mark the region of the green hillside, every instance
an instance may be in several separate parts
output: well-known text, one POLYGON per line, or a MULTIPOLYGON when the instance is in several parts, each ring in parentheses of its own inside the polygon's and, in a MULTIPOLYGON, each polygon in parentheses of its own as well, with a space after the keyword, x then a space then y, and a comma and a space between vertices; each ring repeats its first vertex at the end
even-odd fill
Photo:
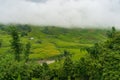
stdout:
MULTIPOLYGON (((24 25, 15 25, 17 28, 21 37, 21 41, 23 44, 27 44, 25 43, 30 42, 32 47, 31 49, 31 53, 29 57, 31 60, 42 59, 50 59, 57 56, 62 55, 64 50, 66 50, 75 55, 76 57, 78 54, 78 58, 85 54, 79 50, 82 49, 86 48, 84 47, 89 47, 96 43, 100 41, 105 41, 106 39, 106 30, 102 29, 97 29, 79 28, 61 28, 63 27, 42 26, 24 25)), ((0 49, 0 53, 8 53, 9 50, 10 52, 10 43, 11 37, 9 33, 10 26, 9 28, 8 25, 1 25, 0 28, 0 39, 2 43, 2 47, 0 49)))
POLYGON ((84 28, 71 28, 53 27, 49 26, 47 27, 43 26, 23 25, 4 25, 0 26, 0 76, 0 80, 119 80, 120 72, 120 68, 119 64, 120 60, 120 32, 116 31, 115 27, 112 27, 112 30, 98 29, 90 28, 92 29, 84 28))

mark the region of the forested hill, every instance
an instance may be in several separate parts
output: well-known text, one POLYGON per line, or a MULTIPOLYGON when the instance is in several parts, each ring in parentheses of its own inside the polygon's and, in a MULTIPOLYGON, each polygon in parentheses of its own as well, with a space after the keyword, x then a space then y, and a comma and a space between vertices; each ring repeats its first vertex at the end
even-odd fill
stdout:
POLYGON ((103 40, 105 39, 106 31, 107 30, 97 29, 92 28, 94 29, 90 29, 84 28, 86 29, 78 28, 67 28, 53 27, 43 27, 39 28, 42 30, 38 30, 37 31, 38 27, 33 27, 33 35, 38 34, 38 36, 40 36, 40 32, 39 34, 40 31, 42 35, 43 34, 49 37, 55 38, 58 39, 65 41, 72 42, 84 43, 88 44, 86 43, 91 43, 96 42, 102 40, 103 40), (38 33, 35 32, 39 31, 38 32, 38 33))
MULTIPOLYGON (((69 42, 83 43, 87 44, 92 43, 92 44, 102 40, 105 40, 106 38, 106 34, 107 30, 106 29, 102 29, 88 28, 66 28, 62 27, 48 26, 41 26, 25 25, 15 25, 20 32, 22 32, 23 35, 27 33, 27 36, 30 37, 34 37, 42 39, 56 39, 69 42)), ((5 31, 9 31, 9 27, 4 27, 9 25, 2 25, 1 23, 0 28, 0 30, 5 31)))

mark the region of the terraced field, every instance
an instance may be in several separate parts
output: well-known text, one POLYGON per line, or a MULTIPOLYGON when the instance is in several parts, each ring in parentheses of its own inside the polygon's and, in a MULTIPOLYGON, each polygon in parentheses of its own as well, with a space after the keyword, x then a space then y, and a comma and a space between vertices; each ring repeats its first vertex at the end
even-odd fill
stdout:
MULTIPOLYGON (((72 53, 72 59, 75 60, 79 59, 81 57, 88 53, 84 50, 82 50, 86 47, 90 47, 95 43, 97 42, 106 40, 106 35, 105 37, 106 31, 107 30, 97 29, 86 29, 76 28, 70 29, 58 27, 50 27, 30 26, 31 30, 32 28, 31 32, 28 32, 26 36, 22 36, 21 38, 21 42, 23 45, 23 46, 28 42, 32 43, 31 44, 31 53, 29 57, 32 60, 41 60, 50 59, 60 55, 64 54, 64 50, 67 50, 71 55, 72 53)), ((0 49, 0 54, 4 53, 8 53, 11 49, 10 48, 10 44, 11 36, 4 30, 0 30, 0 39, 2 42, 2 47, 0 49)), ((20 33, 24 31, 20 30, 19 30, 20 33)))

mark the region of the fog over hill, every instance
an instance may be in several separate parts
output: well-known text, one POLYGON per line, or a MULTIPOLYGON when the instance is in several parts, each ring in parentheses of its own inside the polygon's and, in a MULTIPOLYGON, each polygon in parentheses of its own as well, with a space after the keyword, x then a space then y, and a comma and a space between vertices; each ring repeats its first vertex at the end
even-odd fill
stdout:
POLYGON ((3 23, 13 23, 30 24, 47 25, 63 26, 67 27, 74 26, 108 26, 117 26, 119 29, 120 25, 120 0, 0 0, 0 22, 3 23))

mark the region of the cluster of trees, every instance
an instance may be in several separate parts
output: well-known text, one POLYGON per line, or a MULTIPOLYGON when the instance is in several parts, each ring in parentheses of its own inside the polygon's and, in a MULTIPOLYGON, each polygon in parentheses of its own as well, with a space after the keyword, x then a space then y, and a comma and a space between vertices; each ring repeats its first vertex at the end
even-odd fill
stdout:
POLYGON ((11 30, 11 35, 12 39, 11 42, 11 47, 15 57, 15 60, 20 61, 20 56, 23 51, 24 51, 24 56, 26 57, 24 57, 26 61, 28 61, 30 52, 31 45, 29 41, 25 46, 25 49, 23 49, 22 43, 20 41, 19 33, 18 32, 15 26, 14 28, 12 25, 11 30))
POLYGON ((18 24, 12 25, 13 24, 9 25, 0 24, 0 30, 4 31, 8 34, 12 33, 11 32, 11 27, 9 26, 13 25, 11 26, 15 26, 18 31, 21 32, 20 36, 23 37, 28 35, 28 33, 32 31, 32 30, 31 26, 26 24, 24 25, 18 24))
POLYGON ((120 32, 117 32, 113 26, 112 31, 107 32, 108 36, 108 40, 104 42, 98 43, 96 43, 93 47, 89 48, 87 48, 85 49, 89 52, 88 53, 86 56, 75 62, 72 61, 70 56, 67 54, 70 54, 66 51, 64 51, 64 55, 68 55, 65 58, 63 65, 61 65, 61 67, 57 69, 51 69, 48 64, 44 63, 42 65, 40 64, 35 63, 31 62, 27 62, 29 59, 30 47, 30 43, 26 44, 26 47, 24 52, 25 56, 25 61, 21 61, 20 59, 20 55, 22 50, 18 32, 17 32, 15 28, 12 28, 11 34, 12 38, 11 45, 14 52, 14 56, 13 55, 9 54, 1 55, 0 58, 0 80, 40 80, 120 80, 120 40, 120 32), (13 58, 14 57, 15 57, 15 59, 13 58))
POLYGON ((43 30, 42 31, 43 33, 51 35, 58 35, 67 33, 69 31, 65 28, 60 28, 53 26, 44 26, 43 30))

